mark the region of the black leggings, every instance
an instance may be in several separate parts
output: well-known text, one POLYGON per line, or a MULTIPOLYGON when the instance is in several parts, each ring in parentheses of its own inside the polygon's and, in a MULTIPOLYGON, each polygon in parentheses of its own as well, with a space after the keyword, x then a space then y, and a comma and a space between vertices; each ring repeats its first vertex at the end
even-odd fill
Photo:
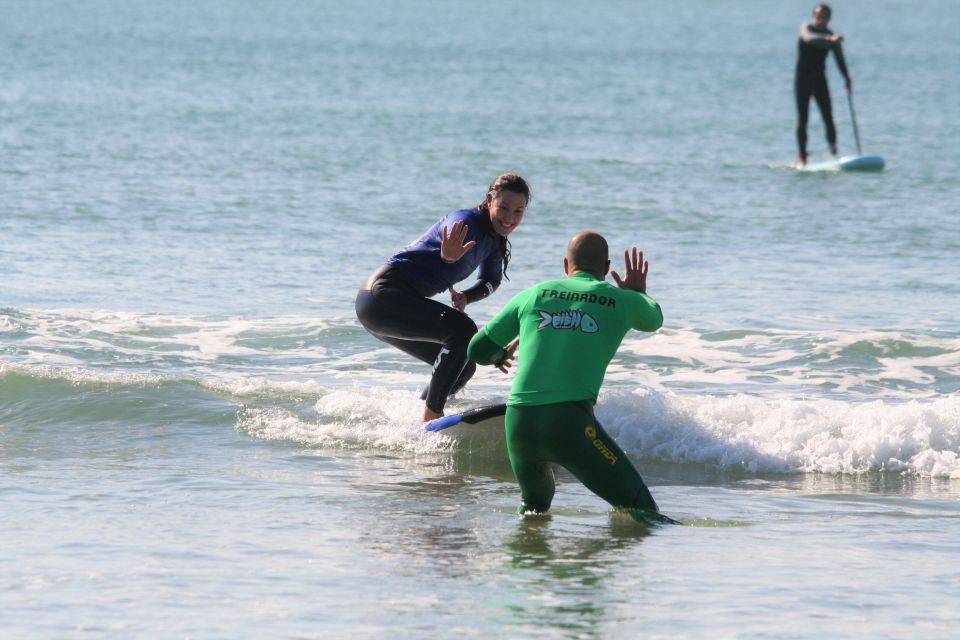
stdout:
POLYGON ((447 397, 462 388, 476 372, 476 365, 467 359, 467 347, 471 338, 477 331, 477 326, 467 315, 444 304, 425 297, 400 275, 386 267, 373 274, 365 287, 358 292, 355 305, 357 317, 366 330, 379 339, 428 364, 433 365, 432 377, 424 396, 427 407, 436 412, 442 412, 447 397))
POLYGON ((807 142, 807 128, 810 96, 815 98, 826 128, 826 137, 832 153, 836 153, 836 144, 837 136, 832 114, 832 109, 829 91, 826 79, 801 82, 795 83, 795 92, 798 116, 797 139, 801 155, 806 156, 807 142))

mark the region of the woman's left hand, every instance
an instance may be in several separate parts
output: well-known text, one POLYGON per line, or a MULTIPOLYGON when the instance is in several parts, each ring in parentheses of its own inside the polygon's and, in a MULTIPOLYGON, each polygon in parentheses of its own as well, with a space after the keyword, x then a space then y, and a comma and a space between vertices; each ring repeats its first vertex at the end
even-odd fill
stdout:
POLYGON ((451 300, 453 308, 461 312, 463 312, 468 303, 467 296, 463 293, 455 289, 450 284, 449 289, 451 296, 451 300))

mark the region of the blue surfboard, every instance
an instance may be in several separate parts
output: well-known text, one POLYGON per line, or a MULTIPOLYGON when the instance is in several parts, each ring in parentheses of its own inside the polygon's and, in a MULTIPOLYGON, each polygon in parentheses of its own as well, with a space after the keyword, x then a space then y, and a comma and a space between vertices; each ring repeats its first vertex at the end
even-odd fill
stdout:
POLYGON ((502 424, 502 421, 496 419, 505 415, 506 408, 506 404, 497 404, 472 408, 456 413, 444 416, 440 418, 424 423, 425 430, 433 432, 443 430, 461 423, 472 424, 480 424, 488 421, 492 424, 502 424))

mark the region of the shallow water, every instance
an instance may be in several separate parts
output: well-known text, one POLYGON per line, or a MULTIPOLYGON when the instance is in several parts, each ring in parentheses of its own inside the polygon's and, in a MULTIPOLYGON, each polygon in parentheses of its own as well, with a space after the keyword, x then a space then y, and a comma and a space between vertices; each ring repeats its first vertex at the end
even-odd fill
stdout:
MULTIPOLYGON (((807 175, 776 167, 795 157, 792 80, 797 28, 810 12, 808 3, 544 4, 391 3, 107 2, 88 7, 53 0, 7 7, 0 35, 0 450, 0 619, 5 637, 147 636, 182 637, 610 637, 952 637, 958 625, 960 498, 960 310, 957 162, 956 3, 848 2, 835 6, 834 28, 845 34, 864 152, 886 157, 884 173, 807 175), (427 435, 416 422, 427 368, 369 338, 353 318, 353 296, 369 272, 450 209, 477 204, 490 177, 517 169, 533 182, 534 200, 513 241, 510 281, 469 312, 480 323, 531 282, 559 275, 565 241, 583 227, 604 232, 615 250, 637 242, 651 261, 650 292, 664 307, 666 324, 656 335, 629 335, 608 373, 597 415, 640 468, 662 509, 686 527, 639 526, 563 475, 551 517, 522 519, 500 432, 470 426, 427 435)), ((510 380, 485 369, 450 406, 454 409, 503 400, 510 380)), ((839 74, 829 69, 842 153, 855 149, 839 74)), ((819 115, 811 114, 810 147, 815 159, 826 155, 819 115)))

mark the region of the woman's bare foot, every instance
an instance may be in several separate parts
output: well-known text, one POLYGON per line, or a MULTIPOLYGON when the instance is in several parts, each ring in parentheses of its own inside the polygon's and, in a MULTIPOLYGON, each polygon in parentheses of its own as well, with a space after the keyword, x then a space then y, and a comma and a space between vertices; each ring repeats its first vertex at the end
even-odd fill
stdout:
POLYGON ((444 412, 435 412, 425 405, 423 415, 423 422, 427 422, 444 416, 444 412))

